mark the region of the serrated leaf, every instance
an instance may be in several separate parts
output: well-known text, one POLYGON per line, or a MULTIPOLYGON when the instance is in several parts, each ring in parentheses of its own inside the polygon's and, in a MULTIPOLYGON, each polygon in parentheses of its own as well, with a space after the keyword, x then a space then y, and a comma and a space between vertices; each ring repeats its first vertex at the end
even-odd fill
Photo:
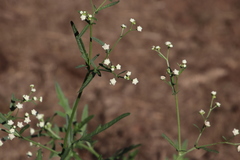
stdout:
POLYGON ((110 3, 98 9, 97 12, 104 9, 112 6, 117 4, 118 2, 119 4, 119 0, 118 1, 110 3))
POLYGON ((178 149, 178 148, 175 144, 169 137, 164 134, 162 134, 162 137, 168 141, 177 151, 178 149))
POLYGON ((86 130, 87 124, 94 116, 95 115, 91 115, 89 116, 84 119, 77 125, 75 129, 77 133, 78 132, 79 132, 80 129, 82 133, 83 131, 83 134, 86 130))
POLYGON ((62 106, 66 113, 70 116, 71 114, 71 109, 69 105, 68 100, 65 96, 62 90, 61 89, 60 85, 57 83, 55 83, 55 87, 57 94, 57 96, 59 100, 59 105, 62 106))
POLYGON ((99 126, 96 130, 91 133, 83 135, 79 140, 82 141, 80 140, 85 141, 91 141, 91 138, 95 135, 96 135, 101 132, 107 129, 123 118, 130 115, 130 113, 125 113, 119 116, 113 120, 107 123, 102 126, 99 126))

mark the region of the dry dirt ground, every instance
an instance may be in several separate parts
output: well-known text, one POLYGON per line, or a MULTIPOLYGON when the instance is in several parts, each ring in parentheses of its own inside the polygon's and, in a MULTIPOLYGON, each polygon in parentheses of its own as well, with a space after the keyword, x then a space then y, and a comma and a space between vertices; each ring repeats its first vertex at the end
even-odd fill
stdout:
MULTIPOLYGON (((207 110, 209 106, 211 97, 210 92, 213 90, 217 91, 217 100, 223 105, 214 111, 210 117, 211 127, 207 129, 201 140, 201 144, 222 141, 221 136, 231 136, 233 128, 240 128, 239 118, 240 79, 239 75, 240 45, 240 0, 197 1, 187 0, 183 1, 173 0, 122 0, 119 4, 98 14, 98 21, 94 32, 94 36, 112 45, 119 35, 123 23, 129 25, 129 18, 137 19, 137 24, 143 26, 143 33, 133 32, 125 37, 119 44, 111 56, 112 62, 122 64, 123 68, 132 71, 133 76, 138 78, 140 82, 135 86, 124 80, 119 80, 115 86, 109 86, 110 74, 104 74, 101 78, 97 78, 86 89, 79 107, 79 115, 85 103, 89 105, 90 113, 96 115, 89 125, 89 130, 93 130, 97 125, 105 123, 125 112, 130 112, 131 116, 124 119, 109 130, 102 133, 95 137, 98 142, 95 148, 106 157, 112 154, 118 149, 133 144, 141 143, 137 160, 163 160, 176 152, 160 135, 164 133, 176 140, 177 134, 174 101, 170 88, 158 78, 165 73, 166 66, 164 61, 151 50, 152 45, 161 45, 163 53, 166 53, 165 41, 171 41, 174 46, 170 53, 171 64, 176 67, 184 58, 188 61, 188 68, 181 76, 179 80, 180 86, 179 101, 182 118, 182 139, 188 139, 189 146, 193 146, 199 132, 192 124, 202 125, 202 118, 197 112, 201 109, 207 110)), ((7 113, 12 92, 18 97, 28 93, 30 84, 35 84, 38 96, 42 95, 45 101, 35 107, 39 112, 44 113, 46 117, 51 115, 57 110, 61 110, 57 100, 53 84, 58 81, 72 105, 77 91, 83 79, 85 71, 80 69, 75 69, 76 66, 83 63, 70 26, 70 20, 74 21, 80 31, 85 25, 79 18, 78 10, 90 10, 89 0, 50 0, 1 0, 0 11, 0 96, 1 112, 7 113)), ((240 155, 234 146, 219 145, 211 148, 218 150, 219 154, 206 152, 201 149, 188 154, 188 158, 192 160, 235 160, 240 159, 240 155)), ((16 139, 6 142, 0 149, 0 159, 10 160, 17 159, 26 159, 25 153, 32 148, 25 142, 16 139)), ((95 43, 94 53, 104 54, 103 50, 95 43)), ((30 105, 24 108, 22 112, 28 111, 36 106, 30 105)), ((84 153, 84 160, 95 159, 84 153)), ((236 137, 235 141, 239 142, 240 138, 236 137)), ((87 42, 86 35, 83 42, 87 42)), ((58 123, 62 124, 61 118, 58 123)))

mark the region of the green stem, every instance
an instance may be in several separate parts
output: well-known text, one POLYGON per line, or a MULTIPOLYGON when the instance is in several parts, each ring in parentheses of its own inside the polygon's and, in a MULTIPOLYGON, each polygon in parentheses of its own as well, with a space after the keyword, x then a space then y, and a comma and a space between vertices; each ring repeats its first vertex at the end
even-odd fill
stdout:
POLYGON ((60 153, 46 146, 32 140, 25 137, 19 137, 21 138, 32 143, 37 146, 41 146, 40 147, 48 150, 56 154, 58 154, 60 153))
POLYGON ((92 24, 88 24, 90 25, 89 30, 90 28, 90 37, 89 50, 89 55, 88 60, 89 60, 88 64, 90 64, 90 60, 92 59, 92 41, 93 29, 92 24))

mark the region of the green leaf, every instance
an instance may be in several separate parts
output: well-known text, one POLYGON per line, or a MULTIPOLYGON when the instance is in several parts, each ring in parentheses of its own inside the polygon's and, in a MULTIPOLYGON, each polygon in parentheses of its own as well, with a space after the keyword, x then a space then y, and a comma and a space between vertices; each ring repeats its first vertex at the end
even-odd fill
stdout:
MULTIPOLYGON (((72 143, 73 141, 73 131, 72 127, 69 127, 70 130, 67 138, 66 136, 67 139, 67 143, 69 147, 72 143)), ((67 129, 69 125, 71 125, 73 124, 69 124, 69 117, 70 116, 66 115, 66 121, 67 129)))
POLYGON ((97 74, 93 72, 90 72, 87 77, 84 81, 84 82, 79 91, 78 90, 79 93, 83 91, 83 90, 91 81, 95 76, 97 74))
MULTIPOLYGON (((123 159, 123 155, 124 157, 124 154, 128 153, 132 150, 142 145, 140 144, 136 144, 138 145, 131 145, 128 147, 121 149, 117 151, 116 152, 112 157, 105 159, 106 160, 112 160, 119 159, 123 159)), ((137 151, 130 153, 127 159, 126 156, 124 159, 128 160, 134 160, 132 159, 136 156, 137 152, 137 151)))
MULTIPOLYGON (((82 121, 83 121, 88 118, 88 105, 85 105, 85 106, 82 113, 81 120, 82 121)), ((82 127, 83 131, 85 131, 87 127, 87 126, 86 122, 82 127)))
POLYGON ((98 43, 102 46, 105 44, 104 42, 95 37, 92 37, 92 40, 96 41, 98 43))
POLYGON ((118 1, 110 3, 98 9, 97 12, 104 9, 112 6, 117 4, 118 2, 119 4, 119 0, 118 1))
POLYGON ((79 123, 77 125, 75 128, 75 131, 78 132, 81 130, 81 136, 83 132, 84 134, 86 131, 87 124, 94 116, 95 115, 91 115, 89 116, 84 119, 79 123))
POLYGON ((68 100, 65 96, 62 90, 61 89, 60 85, 57 83, 55 83, 55 87, 57 94, 57 96, 59 100, 59 105, 62 106, 66 113, 70 116, 71 114, 71 109, 69 105, 68 100))
POLYGON ((92 136, 96 135, 101 132, 107 129, 123 118, 130 115, 130 113, 125 113, 119 116, 113 120, 107 123, 102 126, 100 126, 94 131, 92 133, 83 135, 79 140, 82 141, 91 141, 92 136))
POLYGON ((178 148, 172 140, 164 134, 162 134, 162 137, 168 141, 177 151, 178 149, 178 148))
POLYGON ((83 65, 79 65, 74 68, 79 68, 86 67, 88 66, 81 64, 83 65))
POLYGON ((28 124, 26 125, 22 128, 21 129, 19 133, 21 135, 24 131, 30 127, 30 125, 28 124))
POLYGON ((64 118, 66 117, 66 113, 60 112, 61 111, 56 111, 56 113, 60 116, 64 118))
POLYGON ((82 34, 85 32, 83 28, 83 30, 80 35, 76 27, 75 28, 75 24, 71 21, 71 24, 73 32, 75 36, 75 38, 77 42, 78 46, 83 58, 85 61, 86 62, 88 63, 89 61, 88 55, 85 49, 84 43, 83 42, 81 38, 82 34))
POLYGON ((220 153, 216 150, 210 149, 211 148, 202 147, 198 147, 198 149, 203 149, 208 152, 220 153))
POLYGON ((7 119, 5 118, 4 114, 0 113, 0 122, 1 124, 6 123, 7 119))
POLYGON ((201 130, 196 124, 192 124, 199 130, 200 133, 201 131, 201 130))
POLYGON ((37 156, 35 160, 42 160, 42 150, 40 148, 37 153, 37 156))

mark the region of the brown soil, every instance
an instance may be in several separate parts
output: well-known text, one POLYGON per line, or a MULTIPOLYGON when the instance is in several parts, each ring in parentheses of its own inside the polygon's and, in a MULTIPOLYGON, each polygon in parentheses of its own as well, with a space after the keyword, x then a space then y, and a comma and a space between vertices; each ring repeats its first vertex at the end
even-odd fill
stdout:
MULTIPOLYGON (((164 60, 159 58, 156 52, 151 51, 152 45, 161 45, 163 53, 166 53, 165 41, 171 41, 175 47, 171 50, 170 58, 172 65, 176 67, 185 58, 188 62, 188 67, 181 76, 179 80, 180 86, 179 101, 182 118, 182 134, 183 140, 188 139, 189 147, 193 146, 199 132, 192 124, 202 125, 202 118, 197 112, 201 109, 208 110, 211 98, 210 92, 213 90, 217 91, 217 100, 223 105, 214 111, 210 117, 211 127, 206 130, 201 140, 201 144, 222 141, 221 136, 231 137, 233 128, 240 128, 239 115, 240 80, 239 76, 240 26, 240 0, 196 1, 187 0, 183 1, 171 0, 129 0, 122 1, 117 5, 99 13, 96 27, 94 31, 94 36, 112 45, 119 35, 121 30, 120 25, 124 23, 129 26, 129 18, 137 19, 137 24, 143 26, 143 33, 133 32, 125 37, 116 48, 111 57, 111 61, 115 64, 120 63, 124 69, 132 71, 132 76, 137 76, 140 82, 136 87, 125 80, 119 79, 116 86, 109 86, 110 74, 103 74, 102 78, 97 78, 85 90, 79 110, 79 116, 84 105, 89 104, 90 114, 96 115, 89 125, 89 130, 93 130, 98 124, 106 123, 122 113, 130 112, 131 116, 124 119, 109 130, 102 133, 95 137, 98 142, 95 148, 106 157, 112 154, 117 150, 132 144, 142 143, 136 160, 163 160, 177 152, 160 136, 163 132, 173 139, 177 138, 177 124, 175 116, 174 98, 171 94, 171 89, 158 78, 165 73, 166 66, 164 60)), ((83 63, 70 26, 70 20, 74 21, 80 31, 85 25, 79 18, 78 10, 90 10, 89 1, 84 2, 79 0, 63 1, 53 1, 43 0, 39 1, 25 0, 20 1, 12 0, 2 0, 0 7, 0 81, 1 85, 0 92, 1 112, 7 113, 12 92, 18 97, 29 92, 29 85, 33 83, 37 89, 37 96, 44 96, 44 102, 34 108, 49 117, 57 110, 61 110, 57 100, 54 88, 55 81, 59 83, 72 104, 86 72, 82 69, 75 69, 76 66, 83 63)), ((219 145, 211 148, 218 150, 219 154, 206 152, 201 149, 188 154, 188 158, 192 160, 214 160, 239 159, 240 155, 234 146, 219 145)), ((25 153, 31 149, 28 143, 16 139, 6 142, 0 149, 0 159, 10 160, 17 159, 26 159, 25 153)), ((103 50, 95 43, 94 53, 104 54, 103 50)), ((23 112, 28 111, 35 105, 28 105, 23 112)), ((85 159, 93 159, 81 151, 85 159)), ((84 41, 87 42, 88 37, 84 36, 84 41)), ((61 118, 58 123, 64 123, 61 118)), ((237 136, 236 142, 240 140, 237 136)))

